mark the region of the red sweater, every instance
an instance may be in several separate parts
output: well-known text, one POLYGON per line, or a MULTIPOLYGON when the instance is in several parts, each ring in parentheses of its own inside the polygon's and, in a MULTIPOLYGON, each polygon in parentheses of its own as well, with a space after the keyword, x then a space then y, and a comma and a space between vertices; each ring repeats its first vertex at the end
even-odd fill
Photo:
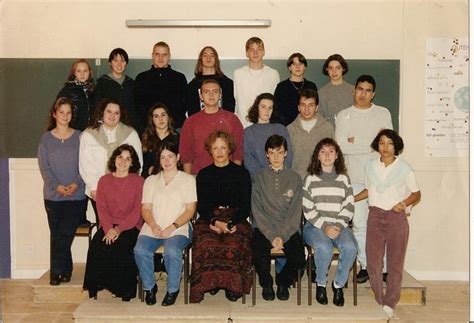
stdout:
POLYGON ((110 173, 101 177, 98 183, 96 199, 99 216, 100 227, 103 228, 105 235, 115 224, 121 232, 128 230, 134 227, 140 229, 143 223, 141 215, 141 203, 144 179, 137 174, 130 174, 124 178, 115 177, 110 173))
POLYGON ((210 114, 204 112, 204 110, 194 114, 185 121, 180 133, 180 145, 179 150, 182 163, 192 163, 192 174, 197 174, 203 168, 208 166, 214 162, 211 155, 205 150, 204 143, 209 134, 215 130, 223 130, 228 132, 233 136, 236 146, 236 150, 231 157, 232 160, 238 160, 242 161, 244 156, 243 151, 243 127, 239 119, 235 114, 220 108, 218 112, 210 114))

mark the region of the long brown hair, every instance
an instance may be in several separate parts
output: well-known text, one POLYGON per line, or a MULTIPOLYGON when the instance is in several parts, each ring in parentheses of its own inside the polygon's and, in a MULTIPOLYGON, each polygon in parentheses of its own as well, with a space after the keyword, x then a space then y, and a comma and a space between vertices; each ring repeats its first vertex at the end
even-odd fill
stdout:
MULTIPOLYGON (((157 157, 154 164, 153 170, 151 174, 155 175, 162 171, 161 163, 160 162, 162 152, 165 150, 172 151, 170 152, 174 153, 177 157, 179 153, 179 145, 176 143, 170 141, 166 141, 162 143, 158 149, 157 157)), ((179 170, 183 170, 183 167, 180 161, 178 159, 177 164, 177 169, 179 170)))
POLYGON ((71 99, 70 99, 66 97, 60 97, 55 100, 55 101, 50 109, 46 129, 46 131, 49 131, 53 129, 57 126, 56 121, 56 117, 55 119, 54 115, 61 106, 66 104, 70 106, 71 112, 71 120, 73 120, 74 116, 74 108, 73 110, 74 105, 71 99))
POLYGON ((322 167, 318 157, 320 150, 325 146, 330 146, 335 148, 337 156, 337 158, 334 163, 335 172, 338 174, 346 174, 347 170, 346 168, 343 154, 339 146, 335 140, 331 138, 325 138, 320 140, 316 146, 313 153, 311 158, 311 162, 307 169, 308 173, 311 175, 320 175, 322 172, 322 167))
POLYGON ((157 103, 151 107, 148 112, 147 125, 142 136, 142 148, 144 152, 151 151, 158 151, 161 141, 156 131, 155 126, 153 122, 153 114, 154 110, 161 108, 167 113, 168 117, 168 130, 170 135, 175 135, 177 134, 174 127, 174 122, 166 105, 162 103, 157 103))
POLYGON ((200 51, 196 65, 194 73, 196 75, 202 74, 203 68, 202 58, 205 50, 209 49, 213 52, 215 59, 215 64, 214 66, 215 70, 215 74, 222 77, 224 74, 220 67, 220 62, 218 54, 216 50, 216 49, 211 46, 206 46, 200 51))

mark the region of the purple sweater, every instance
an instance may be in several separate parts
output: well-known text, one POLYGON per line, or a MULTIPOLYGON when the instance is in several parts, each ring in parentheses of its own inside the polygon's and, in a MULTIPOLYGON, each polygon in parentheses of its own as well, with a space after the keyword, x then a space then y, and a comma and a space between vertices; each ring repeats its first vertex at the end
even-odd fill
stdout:
POLYGON ((40 139, 38 150, 38 161, 41 174, 44 181, 43 191, 44 199, 54 201, 68 201, 85 199, 84 189, 85 185, 79 173, 78 163, 79 155, 79 141, 80 131, 75 130, 71 137, 65 140, 58 139, 52 135, 50 131, 43 133, 40 139), (58 185, 62 185, 66 186, 76 182, 78 188, 74 195, 65 197, 57 193, 56 189, 58 185))

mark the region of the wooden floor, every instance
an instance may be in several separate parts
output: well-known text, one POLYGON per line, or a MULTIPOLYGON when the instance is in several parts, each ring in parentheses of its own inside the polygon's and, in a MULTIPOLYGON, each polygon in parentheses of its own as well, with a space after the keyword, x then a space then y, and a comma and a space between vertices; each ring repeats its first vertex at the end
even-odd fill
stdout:
MULTIPOLYGON (((466 322, 469 318, 469 284, 466 282, 451 282, 426 281, 422 282, 427 286, 428 291, 426 306, 407 306, 401 305, 397 306, 397 312, 403 322, 466 322)), ((35 281, 33 280, 0 280, 1 298, 1 307, 0 318, 5 322, 73 322, 72 314, 80 304, 35 304, 33 300, 33 291, 31 287, 35 281)), ((297 306, 291 306, 292 310, 297 306)))

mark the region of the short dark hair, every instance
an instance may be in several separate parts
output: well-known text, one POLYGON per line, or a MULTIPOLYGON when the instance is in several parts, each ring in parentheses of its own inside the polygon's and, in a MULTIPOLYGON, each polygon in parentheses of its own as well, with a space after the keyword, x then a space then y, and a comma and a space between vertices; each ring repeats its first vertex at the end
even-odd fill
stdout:
MULTIPOLYGON (((178 142, 172 141, 166 141, 162 142, 158 150, 158 152, 156 156, 156 160, 154 162, 153 172, 150 174, 155 175, 162 171, 161 162, 160 164, 161 153, 165 150, 171 151, 173 153, 177 156, 179 153, 179 146, 178 142)), ((182 170, 183 169, 182 165, 178 159, 177 166, 178 170, 182 170)))
POLYGON ((328 66, 331 61, 338 61, 341 66, 342 66, 343 70, 343 75, 345 75, 349 70, 348 64, 347 63, 345 59, 339 54, 333 54, 327 58, 324 64, 322 69, 322 73, 327 76, 328 76, 328 74, 327 70, 328 66))
POLYGON ((109 57, 108 59, 109 63, 117 56, 121 56, 126 62, 128 65, 129 59, 127 52, 124 49, 120 48, 115 48, 110 52, 109 57))
POLYGON ((302 89, 299 95, 298 102, 299 105, 301 98, 303 98, 303 97, 307 99, 310 98, 314 98, 317 106, 319 103, 319 98, 317 90, 311 89, 305 88, 307 89, 302 89))
POLYGON ((310 175, 320 175, 322 172, 322 167, 318 157, 320 150, 325 146, 331 146, 335 148, 337 156, 337 158, 334 163, 335 172, 338 174, 346 174, 347 170, 345 164, 344 157, 340 147, 334 139, 330 138, 324 138, 318 142, 315 148, 311 157, 311 161, 309 166, 308 166, 307 170, 310 175))
POLYGON ((372 84, 373 88, 373 92, 375 92, 376 88, 376 82, 374 78, 370 75, 360 75, 357 79, 355 85, 355 87, 356 89, 359 83, 367 82, 371 84, 372 84))
POLYGON ((288 146, 287 141, 285 138, 285 137, 275 134, 270 136, 269 136, 265 144, 265 152, 268 152, 269 149, 274 149, 283 146, 285 151, 289 150, 288 149, 288 146))
POLYGON ((273 94, 269 93, 263 93, 259 95, 258 95, 255 100, 253 104, 248 111, 247 120, 253 123, 258 123, 259 114, 259 110, 258 107, 260 103, 260 101, 265 99, 270 100, 273 102, 273 110, 272 114, 270 118, 270 123, 274 123, 277 119, 277 115, 276 111, 277 109, 275 99, 273 94))
POLYGON ((205 148, 206 151, 211 154, 211 148, 212 146, 218 138, 222 139, 227 142, 229 149, 229 154, 233 154, 235 152, 236 146, 233 136, 229 132, 222 130, 213 130, 215 131, 211 132, 205 140, 204 144, 205 148))
POLYGON ((392 140, 394 147, 395 154, 396 156, 403 151, 404 147, 404 143, 402 138, 401 138, 397 132, 391 129, 384 129, 379 132, 370 145, 373 150, 378 151, 379 151, 379 142, 382 136, 386 136, 388 138, 392 140))
POLYGON ((206 84, 216 84, 221 88, 220 84, 217 80, 213 78, 208 78, 210 79, 206 79, 202 81, 200 88, 202 91, 202 87, 206 84))
POLYGON ((305 56, 300 53, 294 53, 290 55, 287 61, 287 67, 289 68, 293 63, 293 59, 296 58, 297 58, 299 62, 304 64, 305 67, 307 67, 307 61, 305 57, 305 56))
POLYGON ((132 145, 126 144, 122 144, 114 150, 111 156, 108 161, 107 167, 110 172, 115 172, 116 170, 115 161, 118 156, 124 151, 128 151, 130 154, 132 160, 131 165, 129 169, 129 173, 138 173, 140 169, 141 165, 136 151, 135 150, 132 145))

